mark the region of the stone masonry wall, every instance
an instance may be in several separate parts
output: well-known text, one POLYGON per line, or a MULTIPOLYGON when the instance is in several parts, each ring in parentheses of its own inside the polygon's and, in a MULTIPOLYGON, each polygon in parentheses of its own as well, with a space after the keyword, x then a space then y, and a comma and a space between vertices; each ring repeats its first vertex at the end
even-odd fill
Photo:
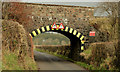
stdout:
MULTIPOLYGON (((75 6, 59 5, 54 5, 44 4, 28 3, 18 3, 22 6, 24 6, 24 10, 21 11, 24 11, 20 13, 24 14, 28 14, 26 15, 32 20, 27 20, 27 23, 23 18, 23 21, 19 23, 22 24, 27 32, 28 33, 32 32, 35 29, 42 27, 42 26, 51 25, 55 22, 56 23, 63 23, 64 26, 67 26, 76 30, 83 34, 86 37, 88 37, 89 31, 94 30, 93 27, 92 28, 89 24, 89 20, 90 20, 95 17, 93 16, 94 12, 94 7, 87 7, 75 6), (29 13, 30 11, 30 15, 29 13)), ((6 11, 6 9, 4 5, 3 6, 3 11, 6 11)), ((16 15, 18 16, 18 20, 19 20, 21 16, 20 15, 16 15)), ((9 17, 7 18, 11 19, 14 17, 9 17)), ((11 2, 9 6, 13 5, 12 4, 11 2)), ((5 12, 3 12, 3 14, 4 15, 4 13, 6 13, 9 11, 5 12)), ((4 16, 2 17, 4 18, 4 16)))
POLYGON ((59 23, 61 23, 62 22, 64 26, 67 26, 77 30, 85 35, 87 35, 89 30, 90 30, 89 23, 89 19, 93 17, 94 9, 93 7, 89 7, 73 6, 69 6, 59 5, 55 5, 39 4, 27 4, 26 9, 30 7, 33 10, 32 15, 28 15, 32 18, 33 22, 32 20, 33 27, 28 29, 29 33, 30 32, 34 29, 44 26, 53 24, 54 22, 59 23))

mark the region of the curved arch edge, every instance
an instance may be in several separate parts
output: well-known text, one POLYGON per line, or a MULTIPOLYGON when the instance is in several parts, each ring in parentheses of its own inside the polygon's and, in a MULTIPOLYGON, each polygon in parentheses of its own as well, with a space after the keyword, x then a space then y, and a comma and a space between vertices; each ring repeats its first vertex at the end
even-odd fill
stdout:
POLYGON ((50 28, 53 26, 51 25, 47 25, 47 26, 39 28, 34 30, 28 35, 32 36, 30 37, 33 38, 39 34, 49 31, 59 30, 71 33, 78 38, 81 42, 81 49, 83 52, 84 48, 84 45, 85 41, 84 40, 84 36, 76 30, 75 30, 72 28, 67 27, 67 26, 63 29, 54 29, 50 28))

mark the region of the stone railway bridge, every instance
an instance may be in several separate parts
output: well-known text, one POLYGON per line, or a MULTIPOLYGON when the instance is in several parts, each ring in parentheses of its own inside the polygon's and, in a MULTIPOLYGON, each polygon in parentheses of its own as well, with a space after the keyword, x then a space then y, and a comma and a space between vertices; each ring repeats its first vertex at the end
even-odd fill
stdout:
POLYGON ((86 48, 84 48, 85 44, 84 43, 89 33, 89 32, 91 29, 89 25, 89 19, 91 19, 93 17, 94 9, 93 7, 89 7, 73 6, 57 5, 40 4, 27 4, 26 8, 29 7, 33 10, 32 14, 33 15, 29 17, 31 17, 33 21, 32 20, 33 27, 29 28, 28 31, 30 34, 30 35, 32 38, 42 33, 51 31, 60 33, 64 35, 70 39, 71 47, 70 57, 75 60, 79 59, 79 53, 86 48), (51 27, 54 22, 58 24, 63 23, 63 24, 65 27, 65 29, 51 29, 51 27))
POLYGON ((39 34, 50 31, 57 32, 62 34, 69 38, 71 43, 71 50, 70 55, 72 59, 76 60, 78 59, 80 54, 79 53, 86 48, 84 48, 85 44, 84 43, 88 37, 89 31, 93 30, 93 28, 91 28, 89 24, 89 20, 93 18, 94 16, 93 17, 94 11, 94 7, 89 7, 75 6, 59 5, 40 4, 26 3, 19 3, 21 4, 25 4, 26 6, 25 5, 26 10, 29 9, 33 10, 32 11, 32 15, 27 15, 32 18, 32 21, 29 23, 33 26, 29 27, 28 28, 27 26, 26 31, 30 33, 29 34, 31 37, 32 38, 38 35, 39 34), (62 24, 64 25, 65 29, 61 29, 55 30, 57 29, 51 29, 51 25, 55 22, 57 24, 63 23, 62 24))
POLYGON ((46 32, 53 31, 51 32, 56 32, 60 33, 64 35, 70 39, 71 47, 70 58, 75 59, 73 60, 78 60, 79 58, 80 52, 84 50, 85 45, 84 43, 89 33, 89 32, 91 29, 89 25, 89 19, 93 17, 94 9, 93 7, 88 7, 72 6, 56 5, 40 4, 27 4, 26 8, 29 7, 31 7, 33 10, 33 15, 31 16, 33 21, 33 27, 30 29, 28 29, 30 33, 30 35, 32 38, 38 35, 39 34, 46 32), (63 24, 65 28, 66 29, 51 29, 51 27, 54 22, 58 24, 63 23, 63 24))
POLYGON ((94 8, 92 7, 88 7, 74 6, 58 5, 41 4, 33 4, 29 3, 28 5, 27 3, 26 9, 29 8, 33 9, 32 10, 32 15, 29 16, 31 17, 33 21, 32 20, 33 27, 29 28, 28 29, 29 33, 30 32, 34 29, 38 29, 37 28, 49 25, 52 25, 54 22, 59 24, 62 23, 63 23, 64 26, 67 26, 76 30, 86 36, 87 35, 89 30, 90 30, 89 21, 90 18, 91 20, 94 16, 93 17, 94 12, 94 8))

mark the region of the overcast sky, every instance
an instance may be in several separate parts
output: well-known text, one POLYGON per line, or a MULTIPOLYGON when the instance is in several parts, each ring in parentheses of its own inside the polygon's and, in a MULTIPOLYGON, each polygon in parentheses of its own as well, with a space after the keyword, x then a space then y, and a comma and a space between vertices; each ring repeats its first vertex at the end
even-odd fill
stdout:
POLYGON ((22 0, 22 2, 26 2, 35 3, 50 4, 64 5, 69 5, 78 6, 82 6, 95 7, 100 4, 98 3, 100 2, 111 1, 115 2, 116 1, 120 1, 118 0, 22 0))
MULTIPOLYGON (((120 1, 120 0, 21 0, 24 2, 116 2, 120 1)), ((20 0, 0 0, 3 1, 22 1, 20 0)))
POLYGON ((31 3, 36 3, 49 4, 63 5, 68 5, 79 6, 83 6, 94 7, 100 4, 98 3, 101 2, 116 2, 120 1, 120 0, 1 0, 4 1, 15 1, 13 2, 18 1, 19 1, 31 3))
POLYGON ((107 1, 111 2, 115 2, 116 1, 116 2, 120 1, 120 0, 22 0, 22 1, 26 1, 29 2, 27 1, 32 2, 109 2, 107 1))

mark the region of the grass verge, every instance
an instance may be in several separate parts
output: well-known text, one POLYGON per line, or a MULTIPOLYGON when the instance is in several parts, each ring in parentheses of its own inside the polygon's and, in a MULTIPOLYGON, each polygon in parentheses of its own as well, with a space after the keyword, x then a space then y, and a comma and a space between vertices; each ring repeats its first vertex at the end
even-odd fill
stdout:
POLYGON ((26 55, 24 58, 24 62, 23 60, 22 63, 20 59, 18 59, 18 55, 16 53, 8 51, 9 50, 5 50, 4 52, 3 50, 2 59, 2 70, 37 70, 37 66, 35 62, 34 63, 34 59, 33 61, 29 56, 26 55))

